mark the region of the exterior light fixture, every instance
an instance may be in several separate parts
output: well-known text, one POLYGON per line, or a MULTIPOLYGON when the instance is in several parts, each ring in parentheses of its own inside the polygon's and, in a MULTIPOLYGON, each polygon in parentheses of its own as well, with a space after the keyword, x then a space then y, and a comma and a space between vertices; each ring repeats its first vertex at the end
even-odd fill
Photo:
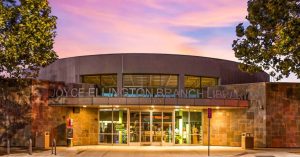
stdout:
POLYGON ((259 109, 264 110, 264 106, 262 104, 261 106, 260 104, 259 109))
POLYGON ((219 109, 221 107, 217 106, 216 109, 219 109))
POLYGON ((119 108, 119 105, 114 106, 117 108, 119 108))
POLYGON ((84 105, 82 106, 85 108, 88 106, 84 105))
POLYGON ((184 107, 187 109, 190 107, 188 106, 184 107))
POLYGON ((154 108, 154 105, 152 105, 151 108, 154 108))

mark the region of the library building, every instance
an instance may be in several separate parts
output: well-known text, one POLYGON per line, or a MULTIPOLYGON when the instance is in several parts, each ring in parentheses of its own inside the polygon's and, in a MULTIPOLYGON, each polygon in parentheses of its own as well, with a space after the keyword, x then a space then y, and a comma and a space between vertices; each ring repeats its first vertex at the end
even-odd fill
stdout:
POLYGON ((67 146, 98 145, 108 145, 145 146, 208 145, 208 131, 210 135, 210 144, 216 146, 231 146, 240 147, 244 135, 252 137, 254 147, 258 148, 275 147, 300 147, 300 83, 290 83, 270 82, 268 73, 262 72, 250 74, 239 70, 237 62, 219 59, 185 55, 126 53, 124 54, 106 54, 74 57, 61 59, 42 69, 37 80, 32 81, 31 95, 35 98, 30 99, 32 113, 32 121, 25 134, 31 134, 35 145, 39 146, 39 139, 47 134, 49 139, 56 139, 58 145, 67 146))

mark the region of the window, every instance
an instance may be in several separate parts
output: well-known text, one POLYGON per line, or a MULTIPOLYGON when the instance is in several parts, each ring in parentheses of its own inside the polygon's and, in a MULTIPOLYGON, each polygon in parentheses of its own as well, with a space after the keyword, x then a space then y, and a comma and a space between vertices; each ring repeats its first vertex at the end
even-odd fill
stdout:
POLYGON ((169 91, 163 96, 166 97, 175 97, 174 92, 178 87, 178 76, 176 75, 169 75, 149 74, 144 74, 146 75, 140 74, 127 74, 123 75, 123 87, 129 89, 135 88, 139 88, 139 93, 138 91, 134 93, 128 93, 123 96, 134 97, 159 97, 158 90, 159 89, 166 89, 169 91), (148 90, 149 92, 144 92, 148 90))
POLYGON ((99 112, 99 143, 104 144, 112 144, 110 143, 117 144, 127 144, 127 110, 117 109, 118 110, 104 109, 100 109, 99 112))
POLYGON ((100 75, 93 75, 89 76, 82 76, 82 83, 96 84, 100 84, 100 75))
POLYGON ((218 85, 218 80, 217 78, 207 77, 191 76, 185 76, 185 82, 184 80, 185 88, 188 89, 199 89, 205 87, 214 86, 218 85))
POLYGON ((191 91, 189 93, 189 98, 199 98, 199 95, 197 94, 197 90, 200 91, 202 91, 202 88, 207 87, 214 86, 218 85, 218 79, 216 78, 203 77, 195 76, 187 76, 183 77, 185 78, 184 82, 185 88, 187 91, 191 91))
POLYGON ((218 85, 218 79, 214 78, 212 78, 202 77, 201 80, 201 87, 205 87, 214 86, 218 85))
POLYGON ((103 96, 113 96, 112 93, 113 93, 112 90, 118 91, 117 90, 117 75, 115 74, 104 74, 102 75, 87 75, 81 76, 82 80, 82 83, 94 84, 98 91, 98 95, 103 96))
POLYGON ((185 76, 185 82, 184 80, 185 88, 190 88, 194 89, 201 88, 201 78, 196 76, 185 76))
POLYGON ((203 136, 202 127, 202 112, 198 111, 188 111, 176 110, 175 113, 175 144, 202 144, 202 134, 203 136))

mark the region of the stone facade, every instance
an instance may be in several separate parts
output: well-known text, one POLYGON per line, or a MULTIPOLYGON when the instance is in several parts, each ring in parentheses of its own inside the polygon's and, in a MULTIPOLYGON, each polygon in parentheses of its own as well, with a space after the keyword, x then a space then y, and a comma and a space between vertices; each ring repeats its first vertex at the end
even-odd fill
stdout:
POLYGON ((96 108, 80 108, 79 111, 80 109, 79 113, 75 113, 71 112, 68 117, 73 119, 74 120, 73 125, 74 123, 74 133, 73 144, 76 145, 93 145, 98 144, 98 119, 98 109, 96 108))
POLYGON ((52 107, 48 105, 49 90, 49 86, 57 86, 62 84, 54 84, 50 82, 34 82, 32 90, 32 107, 33 119, 31 131, 33 135, 35 135, 34 139, 42 136, 46 132, 50 132, 50 139, 55 138, 58 145, 66 145, 67 138, 66 135, 66 121, 69 117, 73 119, 74 128, 73 135, 74 135, 73 142, 74 145, 87 145, 98 144, 98 113, 96 108, 79 108, 79 113, 75 113, 73 107, 60 107, 58 106, 52 107))
MULTIPOLYGON (((239 108, 219 109, 213 108, 213 112, 211 122, 211 145, 241 146, 241 134, 244 132, 251 133, 254 137, 254 147, 266 147, 266 140, 265 142, 266 135, 266 126, 265 115, 266 111, 261 108, 265 108, 265 83, 255 83, 251 84, 247 84, 231 85, 213 87, 220 90, 230 90, 238 92, 236 93, 248 91, 249 95, 248 96, 249 104, 249 108, 239 108)), ((207 145, 208 121, 207 114, 207 110, 203 110, 204 117, 204 129, 203 133, 204 139, 204 144, 207 145)))
POLYGON ((300 147, 300 84, 290 83, 267 83, 266 96, 267 100, 266 107, 267 115, 266 119, 267 125, 267 147, 300 147))

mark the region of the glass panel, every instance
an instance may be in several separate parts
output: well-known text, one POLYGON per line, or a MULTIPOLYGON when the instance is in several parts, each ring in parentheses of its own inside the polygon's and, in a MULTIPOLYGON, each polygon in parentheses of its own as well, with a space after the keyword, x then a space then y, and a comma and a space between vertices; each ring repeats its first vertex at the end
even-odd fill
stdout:
POLYGON ((85 83, 94 84, 97 89, 98 93, 97 94, 102 96, 111 97, 116 96, 117 90, 117 75, 113 74, 114 75, 110 75, 104 74, 106 75, 88 75, 82 76, 82 82, 85 83))
POLYGON ((152 129, 153 133, 152 138, 152 142, 162 142, 162 113, 160 112, 153 112, 152 117, 152 129))
POLYGON ((127 75, 123 75, 123 87, 129 89, 127 93, 123 94, 129 97, 161 97, 161 95, 157 95, 157 89, 160 88, 166 88, 167 90, 166 97, 175 97, 174 91, 177 89, 178 85, 178 76, 176 75, 131 75, 125 74, 127 75), (135 91, 137 89, 133 89, 135 94, 132 94, 131 89, 128 88, 143 88, 143 90, 139 89, 139 91, 135 91))
POLYGON ((160 87, 161 85, 161 76, 159 75, 150 75, 150 87, 160 87))
POLYGON ((141 112, 141 142, 150 142, 150 112, 141 112))
POLYGON ((191 127, 190 132, 191 144, 202 144, 202 116, 201 112, 190 112, 190 123, 191 127))
POLYGON ((178 87, 178 76, 174 75, 170 75, 168 79, 168 81, 167 81, 165 86, 167 87, 171 87, 176 88, 178 87))
POLYGON ((173 138, 172 133, 172 112, 164 112, 163 115, 163 141, 166 143, 172 143, 172 136, 173 138))
POLYGON ((148 75, 131 75, 133 82, 133 87, 144 87, 149 85, 150 76, 148 75))
POLYGON ((171 87, 169 88, 173 87, 174 88, 178 86, 178 76, 176 75, 123 75, 123 86, 126 87, 171 87))
POLYGON ((115 111, 114 109, 113 114, 113 143, 118 144, 127 144, 127 111, 125 110, 121 110, 115 111))
POLYGON ((139 133, 140 125, 139 120, 140 116, 139 112, 130 112, 130 142, 139 142, 139 133))
POLYGON ((82 83, 96 84, 100 84, 100 76, 98 75, 92 75, 90 76, 82 76, 82 83))
POLYGON ((133 84, 133 80, 132 75, 123 75, 123 87, 131 87, 135 84, 133 84))
POLYGON ((101 86, 104 87, 116 87, 117 85, 117 75, 101 75, 101 86))
POLYGON ((201 87, 200 82, 201 84, 200 77, 192 76, 185 76, 185 82, 184 80, 185 88, 192 88, 196 89, 194 88, 199 88, 201 87))
POLYGON ((108 143, 106 144, 112 143, 112 111, 110 110, 100 110, 99 113, 99 143, 108 143))
POLYGON ((214 78, 206 78, 202 77, 201 80, 201 86, 204 87, 214 86, 218 85, 218 79, 214 78))
POLYGON ((190 144, 189 134, 190 126, 188 122, 189 117, 188 116, 188 111, 176 111, 175 114, 175 144, 190 144))

